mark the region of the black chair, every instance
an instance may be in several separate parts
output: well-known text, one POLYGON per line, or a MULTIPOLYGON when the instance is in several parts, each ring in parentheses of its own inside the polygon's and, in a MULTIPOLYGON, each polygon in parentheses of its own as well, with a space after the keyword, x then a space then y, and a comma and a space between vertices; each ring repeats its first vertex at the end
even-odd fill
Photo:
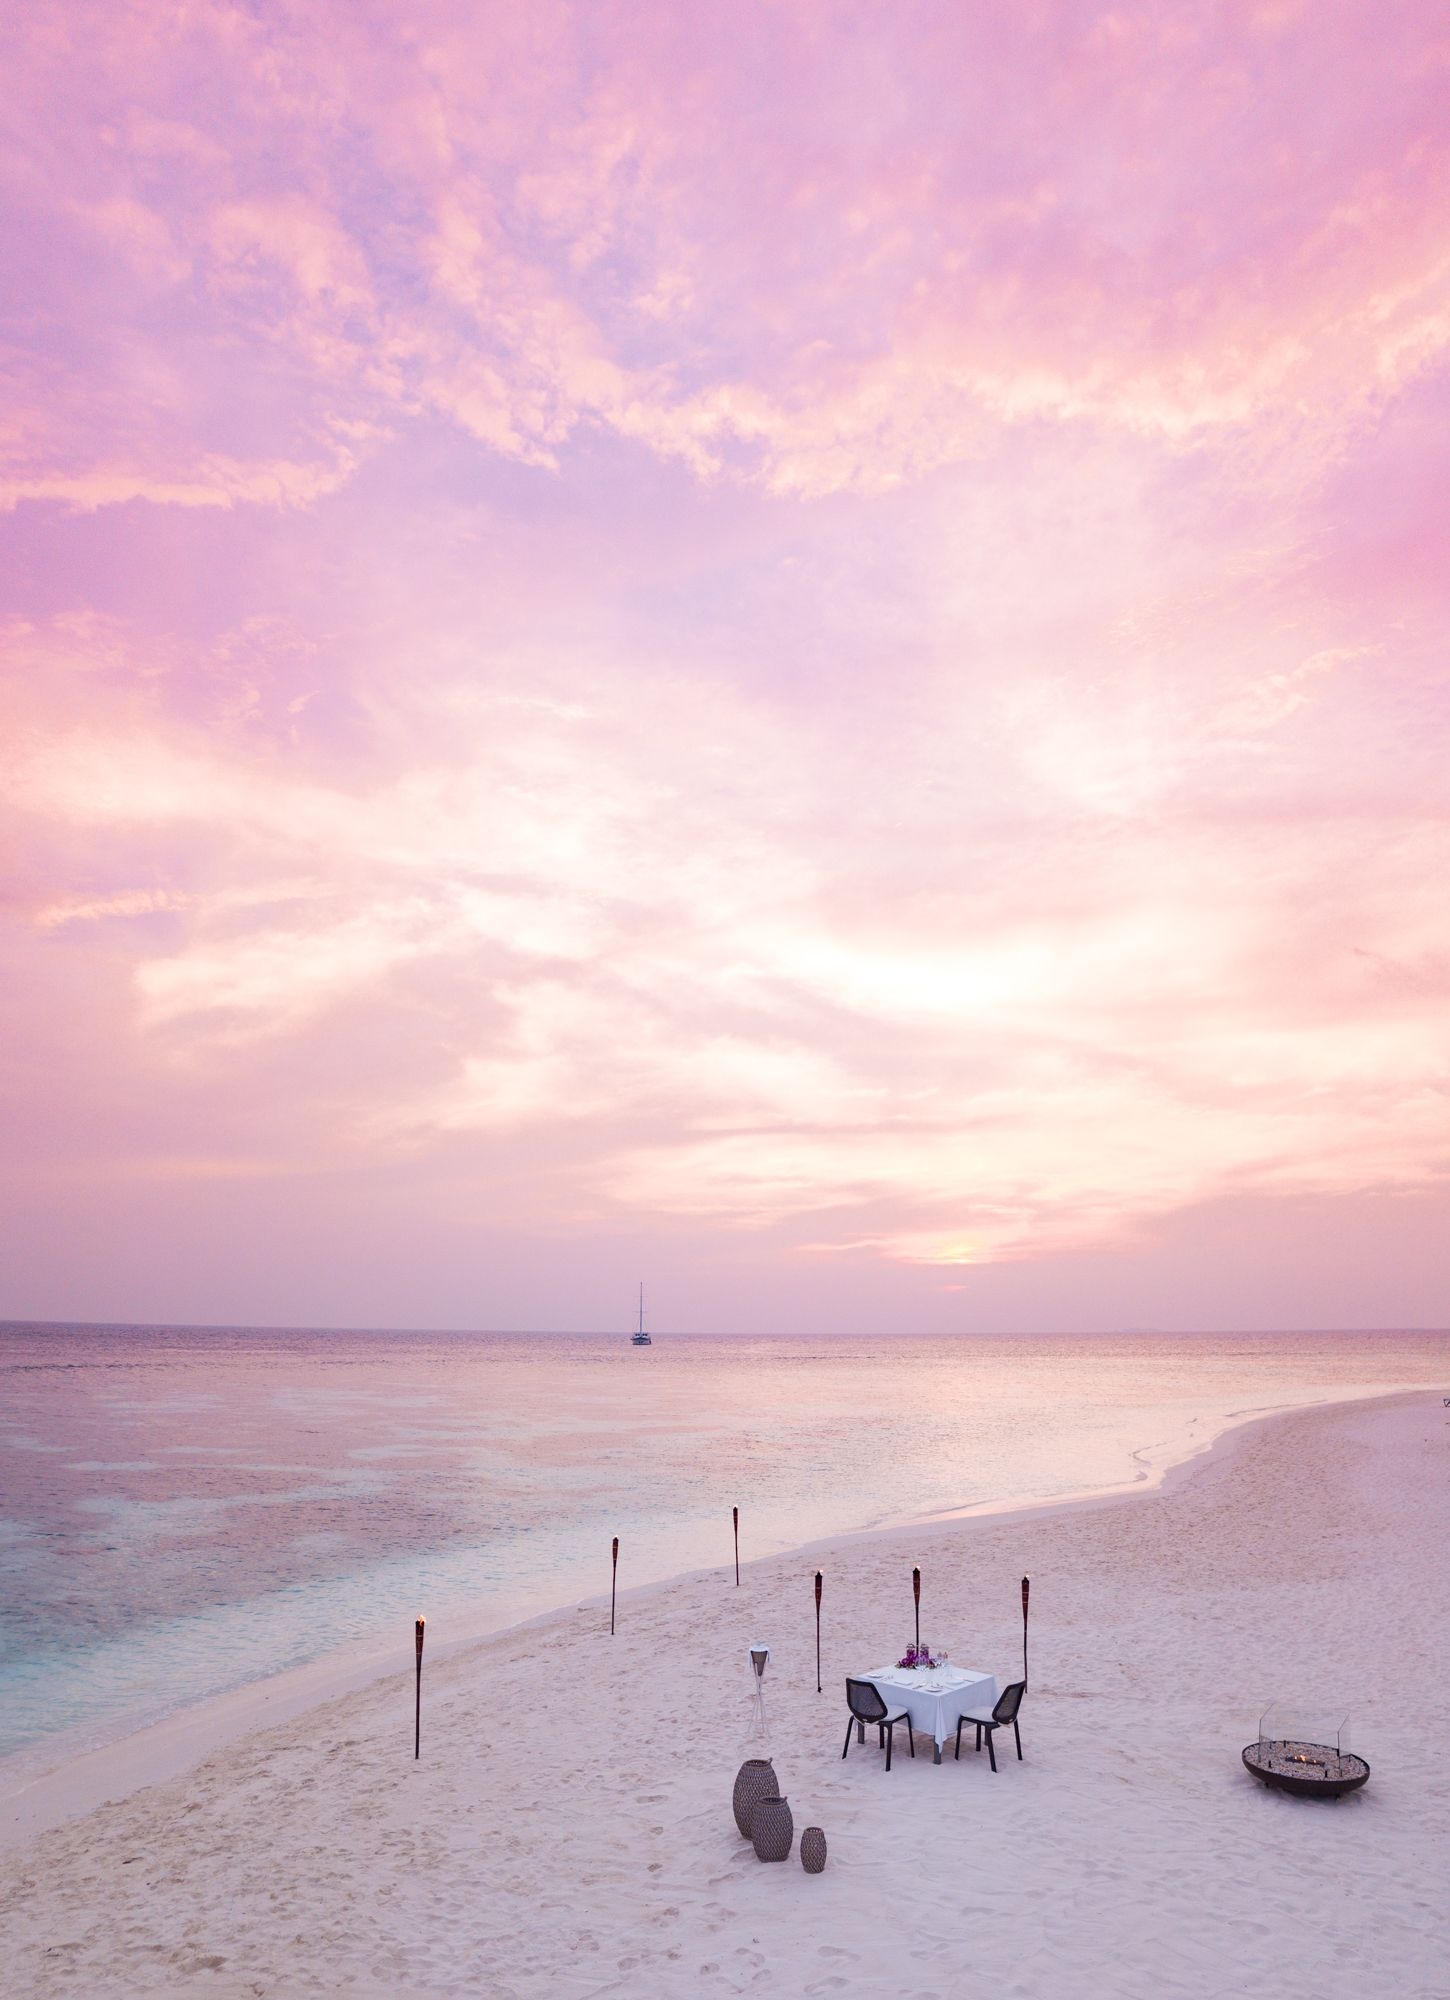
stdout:
POLYGON ((904 1722, 907 1727, 911 1755, 914 1759, 914 1736, 909 1715, 905 1710, 892 1715, 873 1682, 848 1678, 846 1683, 848 1703, 852 1719, 848 1724, 842 1758, 848 1754, 853 1726, 857 1731, 859 1740, 864 1742, 864 1724, 871 1723, 878 1727, 879 1745, 884 1744, 886 1752, 886 1771, 891 1769, 893 1730, 897 1724, 904 1722))
POLYGON ((1023 1759, 1018 1714, 1027 1684, 1023 1681, 1009 1685, 1000 1696, 992 1710, 965 1712, 959 1719, 956 1738, 956 1759, 960 1757, 962 1725, 970 1720, 976 1727, 976 1750, 980 1752, 984 1731, 993 1773, 997 1769, 992 1739, 995 1728, 1010 1723, 1014 1731, 1019 1762, 1023 1759))

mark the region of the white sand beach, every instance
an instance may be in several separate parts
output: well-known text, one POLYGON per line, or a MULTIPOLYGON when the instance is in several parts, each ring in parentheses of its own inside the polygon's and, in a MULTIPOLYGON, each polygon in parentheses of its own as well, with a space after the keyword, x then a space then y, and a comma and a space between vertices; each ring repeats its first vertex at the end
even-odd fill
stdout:
MULTIPOLYGON (((400 1672, 219 1749, 189 1769, 32 1838, 0 1860, 8 1994, 629 1996, 975 1994, 1049 2000, 1085 1995, 1443 2000, 1450 1961, 1450 1484, 1450 1415, 1437 1396, 1415 1394, 1273 1418, 1234 1433, 1155 1491, 862 1537, 744 1566, 739 1590, 726 1569, 622 1596, 613 1640, 606 1597, 426 1665, 422 1761, 412 1760, 411 1628, 399 1632, 400 1672), (1020 1670, 1019 1576, 1032 1574, 1031 1685, 1022 1713, 1023 1763, 1005 1740, 994 1777, 984 1756, 884 1760, 871 1745, 842 1761, 845 1675, 892 1658, 911 1637, 911 1564, 923 1567, 923 1637, 1006 1681, 1020 1670), (1348 1714, 1373 1776, 1361 1794, 1329 1805, 1267 1793, 1242 1770, 1238 1753, 1273 1697, 1348 1714), (767 1684, 776 1769, 800 1827, 824 1826, 831 1854, 823 1876, 758 1862, 731 1819, 730 1793, 749 1715, 744 1649, 758 1637, 773 1647, 767 1684), (816 1693, 811 1577, 824 1570, 823 1693, 816 1693)), ((116 1792, 134 1781, 135 1753, 117 1746, 116 1792)))

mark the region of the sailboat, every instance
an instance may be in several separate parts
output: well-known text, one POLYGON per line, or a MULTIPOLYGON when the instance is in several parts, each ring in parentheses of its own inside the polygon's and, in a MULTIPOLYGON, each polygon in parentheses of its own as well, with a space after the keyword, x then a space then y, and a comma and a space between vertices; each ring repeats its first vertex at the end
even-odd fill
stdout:
POLYGON ((638 1320, 637 1328, 631 1336, 631 1344, 638 1346, 647 1346, 652 1345, 651 1337, 645 1326, 644 1320, 643 1287, 641 1282, 639 1290, 639 1297, 638 1320))

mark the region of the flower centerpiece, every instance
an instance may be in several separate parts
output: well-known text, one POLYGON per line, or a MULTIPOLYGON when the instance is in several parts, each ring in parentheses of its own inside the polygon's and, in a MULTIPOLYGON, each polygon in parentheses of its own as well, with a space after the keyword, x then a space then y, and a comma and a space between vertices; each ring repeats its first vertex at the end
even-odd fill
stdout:
POLYGON ((933 1657, 929 1648, 924 1645, 909 1646, 904 1655, 897 1663, 898 1667, 904 1669, 934 1669, 943 1664, 945 1656, 940 1659, 933 1657))

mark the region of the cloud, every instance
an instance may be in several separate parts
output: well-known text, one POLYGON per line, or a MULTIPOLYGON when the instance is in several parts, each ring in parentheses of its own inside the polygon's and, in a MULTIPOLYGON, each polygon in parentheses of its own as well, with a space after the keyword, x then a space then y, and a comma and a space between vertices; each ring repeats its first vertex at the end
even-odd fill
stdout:
POLYGON ((10 466, 0 477, 0 509, 12 509, 24 502, 53 501, 82 512, 139 501, 154 505, 193 508, 230 508, 244 504, 301 510, 345 484, 356 462, 355 454, 342 449, 329 460, 310 464, 274 461, 263 464, 240 462, 209 453, 194 463, 164 470, 102 463, 69 473, 10 466))
POLYGON ((223 1163, 294 1182, 298 1229, 326 1203, 319 1181, 387 1187, 390 1214, 482 1191, 515 1232, 724 1232, 811 1272, 1040 1268, 1094 1245, 1121 1258, 1205 1203, 1330 1202, 1444 1182, 1446 585, 1436 510, 1450 419, 1443 60, 1412 9, 1364 23, 1306 8, 893 10, 823 27, 808 11, 430 7, 404 25, 346 8, 280 17, 138 4, 28 20, 16 40, 8 263, 19 299, 0 460, 10 615, 3 634, 5 1077, 27 1110, 24 1152, 103 1190, 223 1163))
MULTIPOLYGON (((1259 825, 1192 811, 1199 767, 1232 745, 1283 734, 1335 671, 1374 666, 1378 656, 1346 647, 1308 653, 1221 703, 1221 739, 1203 733, 1196 708, 1162 718, 1151 793, 1084 785, 1082 743, 1053 742, 1044 705, 1013 703, 992 752, 1031 777, 1016 807, 1030 853, 990 815, 936 794, 898 750, 887 771, 899 828, 890 858, 838 824, 830 787, 844 737, 833 727, 803 763, 804 738, 728 688, 682 690, 617 658, 581 703, 558 665, 536 668, 532 694, 445 679, 371 700, 375 750, 406 745, 401 763, 327 780, 279 746, 245 759, 175 721, 44 734, 15 770, 12 795, 35 821, 103 835, 119 857, 158 830, 206 876, 205 892, 130 888, 42 903, 37 929, 164 913, 180 934, 129 949, 135 1029, 204 1075, 249 1045, 356 1037, 359 1021, 404 1020, 427 1052, 400 1077, 364 1072, 349 1082, 326 1145, 405 1162, 447 1145, 535 1134, 564 1149, 579 1213, 638 1212, 793 1232, 800 1242, 944 1264, 1042 1257, 1087 1242, 1131 1241, 1147 1220, 1230 1193, 1327 1194, 1433 1180, 1443 1171, 1443 980, 1386 979, 1382 967, 1434 961, 1443 826, 1411 821, 1362 868, 1355 824, 1313 819, 1277 834, 1267 869, 1259 825), (923 863, 942 839, 956 849, 947 882, 922 895, 923 863), (1084 845, 1085 827, 1111 826, 1108 842, 1084 845)), ((1092 720, 1108 742, 1134 689, 1107 681, 1092 720)))
POLYGON ((1351 21, 1196 22, 1168 36, 1144 7, 1063 23, 886 18, 824 42, 759 23, 758 76, 733 25, 607 14, 586 74, 566 10, 540 23, 431 14, 409 36, 312 15, 271 40, 218 4, 186 18, 101 21, 78 76, 48 36, 30 35, 18 86, 32 104, 54 100, 46 179, 26 192, 108 246, 87 287, 76 256, 41 259, 40 306, 74 316, 76 362, 30 384, 65 422, 44 432, 43 457, 75 462, 12 468, 5 493, 72 504, 313 505, 339 490, 360 460, 312 453, 330 423, 387 435, 433 411, 503 458, 547 469, 601 431, 711 478, 746 478, 783 497, 881 493, 983 455, 998 435, 1052 426, 1118 432, 1168 453, 1225 452, 1247 477, 1313 482, 1396 396, 1444 366, 1450 330, 1445 145, 1425 118, 1439 72, 1412 34, 1364 38, 1351 21), (1298 81, 1311 48, 1315 62, 1357 73, 1356 92, 1305 98, 1298 81), (225 78, 228 109, 198 121, 192 82, 198 64, 225 78), (230 441, 238 392, 269 434, 254 458, 230 441), (91 122, 125 73, 129 131, 91 122), (164 367, 171 379, 161 400, 129 393, 139 375, 164 367), (165 404, 187 408, 188 456, 165 404))

